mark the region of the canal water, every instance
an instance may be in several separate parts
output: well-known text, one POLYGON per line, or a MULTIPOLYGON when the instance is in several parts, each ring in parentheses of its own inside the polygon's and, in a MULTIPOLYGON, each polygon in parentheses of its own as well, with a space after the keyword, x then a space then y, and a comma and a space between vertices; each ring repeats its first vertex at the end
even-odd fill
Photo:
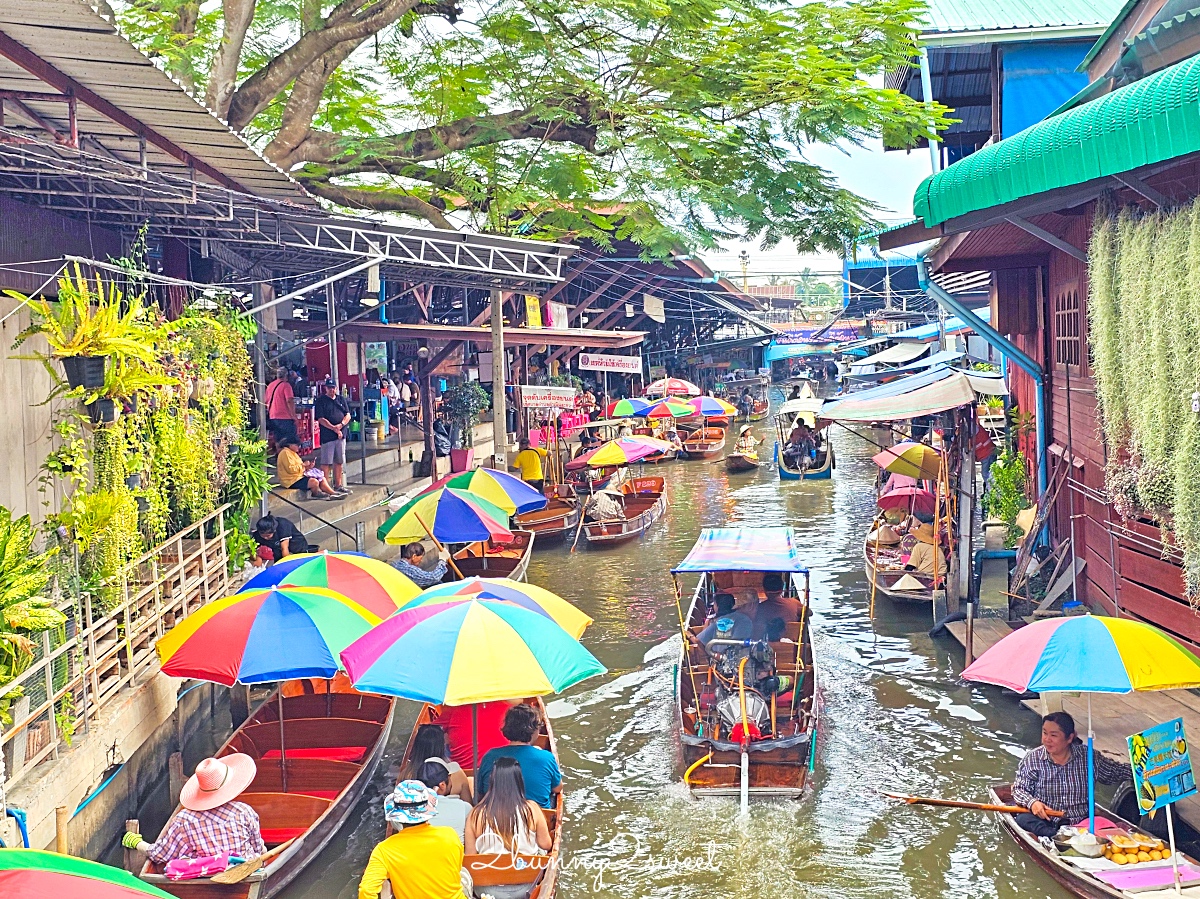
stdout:
MULTIPOLYGON (((666 477, 670 510, 640 541, 610 550, 569 552, 567 545, 535 553, 528 578, 578 605, 596 619, 583 640, 610 672, 547 701, 560 749, 567 800, 561 899, 585 897, 755 897, 914 897, 1052 897, 1065 895, 1008 842, 985 813, 898 805, 878 795, 880 789, 985 801, 988 783, 1010 778, 1025 748, 1037 744, 1038 722, 1007 695, 960 681, 962 651, 950 638, 930 638, 931 611, 878 601, 873 621, 861 561, 861 538, 873 510, 871 446, 846 430, 834 429, 837 467, 831 482, 780 482, 772 469, 734 476, 712 462, 686 462, 646 469, 666 477), (682 784, 672 704, 679 625, 668 569, 686 554, 702 528, 729 524, 794 526, 812 573, 814 641, 824 710, 816 775, 810 795, 800 801, 755 803, 748 822, 738 822, 736 800, 690 800, 682 784)), ((348 827, 284 895, 286 899, 350 899, 371 848, 384 834, 379 802, 390 780, 382 775, 348 827)), ((412 706, 393 732, 390 759, 400 757, 416 709, 412 706)))

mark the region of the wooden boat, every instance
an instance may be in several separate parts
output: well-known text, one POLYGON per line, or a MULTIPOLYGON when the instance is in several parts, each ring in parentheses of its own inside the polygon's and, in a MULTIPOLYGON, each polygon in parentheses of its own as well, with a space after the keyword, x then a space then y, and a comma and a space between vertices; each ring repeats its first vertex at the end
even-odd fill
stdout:
POLYGON ((140 873, 141 879, 181 899, 270 899, 292 881, 329 843, 341 829, 370 784, 382 758, 394 712, 394 699, 359 693, 341 676, 330 682, 319 680, 290 681, 283 685, 283 755, 286 766, 286 783, 281 762, 278 694, 273 694, 222 746, 216 757, 241 752, 255 757, 258 768, 255 779, 238 800, 252 806, 260 817, 263 839, 269 849, 289 840, 295 841, 258 872, 238 884, 221 885, 204 878, 181 881, 167 880, 159 867, 147 861, 140 873))
POLYGON ((536 535, 536 547, 541 548, 562 540, 567 534, 573 534, 577 528, 580 511, 580 505, 573 488, 568 485, 559 485, 554 495, 549 497, 547 506, 543 509, 516 515, 513 519, 514 524, 523 530, 529 531, 536 535))
POLYGON ((746 415, 739 415, 739 420, 753 422, 760 421, 766 418, 769 411, 769 402, 761 399, 755 399, 752 410, 746 415))
MULTIPOLYGON (((464 577, 502 577, 518 581, 524 581, 535 540, 535 532, 527 530, 514 530, 512 542, 499 544, 488 541, 472 543, 453 553, 453 559, 464 577)), ((452 569, 446 579, 454 579, 452 569)))
MULTIPOLYGON (((903 543, 892 545, 877 545, 868 538, 883 523, 882 519, 876 519, 863 543, 865 571, 871 589, 895 601, 915 603, 932 603, 933 585, 933 575, 913 571, 905 571, 903 565, 903 557, 912 549, 903 543)), ((946 572, 939 572, 940 579, 948 580, 946 572)))
POLYGON ((591 493, 622 482, 626 475, 626 469, 622 467, 605 467, 596 469, 586 468, 568 469, 566 473, 566 482, 578 493, 591 493))
POLYGON ((746 753, 746 797, 799 798, 814 768, 819 711, 818 683, 808 619, 809 589, 808 572, 794 555, 795 537, 791 528, 726 528, 705 530, 693 550, 674 572, 701 572, 701 578, 687 613, 686 630, 695 635, 705 626, 708 603, 717 592, 733 592, 740 606, 758 601, 764 574, 773 571, 783 576, 786 595, 797 596, 804 602, 801 620, 786 623, 783 641, 733 647, 727 660, 711 659, 704 648, 684 643, 677 680, 676 702, 685 766, 684 782, 695 795, 738 796, 742 789, 743 745, 746 753), (760 710, 763 737, 741 742, 737 720, 744 683, 738 684, 738 659, 747 655, 772 658, 775 674, 793 678, 793 689, 780 696, 768 696, 746 686, 747 708, 760 710), (803 573, 803 594, 797 594, 796 576, 803 573))
POLYGON ((657 464, 667 462, 676 461, 678 457, 677 449, 672 449, 651 455, 641 460, 643 463, 652 464, 657 464))
MULTIPOLYGON (((562 845, 562 828, 564 812, 563 792, 559 791, 554 810, 543 809, 552 837, 552 847, 546 855, 465 855, 463 865, 472 875, 475 893, 486 892, 488 887, 504 885, 532 884, 530 899, 553 899, 556 892, 558 871, 562 845)), ((535 737, 534 744, 549 751, 558 759, 557 744, 541 698, 530 698, 523 701, 538 708, 543 722, 542 732, 535 737)), ((409 758, 418 728, 424 724, 432 723, 437 714, 437 707, 426 703, 418 716, 404 754, 405 762, 409 758)))
POLYGON ((783 448, 787 443, 793 429, 798 421, 803 421, 811 427, 817 423, 816 415, 824 401, 811 396, 803 396, 793 400, 789 400, 780 406, 776 419, 777 441, 774 452, 774 458, 780 480, 827 480, 836 466, 833 448, 828 428, 815 432, 818 439, 815 458, 807 469, 789 466, 783 456, 783 448))
POLYGON ((726 440, 726 431, 720 427, 703 427, 690 434, 683 442, 689 460, 710 458, 718 454, 724 449, 726 440))
POLYGON ((731 452, 726 454, 725 459, 725 466, 727 471, 733 473, 738 473, 756 470, 760 464, 758 453, 754 452, 748 452, 744 453, 736 452, 731 452))
MULTIPOLYGON (((1031 859, 1071 895, 1088 899, 1128 899, 1145 894, 1144 887, 1137 890, 1124 889, 1109 883, 1072 862, 1072 855, 1061 855, 1055 850, 1043 846, 1039 839, 1019 826, 1011 814, 997 813, 1002 828, 1031 859)), ((1096 873, 1129 872, 1157 873, 1166 882, 1157 888, 1165 895, 1174 895, 1172 865, 1168 859, 1121 867, 1113 863, 1103 866, 1107 870, 1096 873)), ((1153 838, 1150 834, 1127 821, 1111 810, 1096 805, 1096 815, 1111 820, 1117 831, 1153 838)), ((991 786, 990 797, 994 804, 1013 805, 1010 784, 991 786)), ((1197 866, 1196 860, 1179 851, 1181 873, 1197 866)), ((1185 880, 1183 896, 1194 895, 1196 880, 1185 880)), ((1097 836, 1102 837, 1115 831, 1097 826, 1097 836)), ((1085 865, 1091 860, 1080 859, 1085 865)))
POLYGON ((624 520, 584 523, 583 534, 590 546, 601 547, 612 546, 630 541, 643 535, 648 528, 664 514, 667 504, 664 477, 636 477, 621 485, 621 502, 626 516, 624 520))

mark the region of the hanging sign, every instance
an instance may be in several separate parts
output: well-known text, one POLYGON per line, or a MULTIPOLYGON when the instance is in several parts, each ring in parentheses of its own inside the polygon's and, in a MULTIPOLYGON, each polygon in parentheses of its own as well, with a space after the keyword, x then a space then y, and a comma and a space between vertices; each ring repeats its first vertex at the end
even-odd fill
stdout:
POLYGON ((1143 814, 1168 805, 1197 792, 1182 718, 1177 718, 1128 737, 1128 744, 1134 783, 1139 805, 1143 814))
POLYGON ((577 358, 577 366, 579 370, 588 371, 605 371, 636 374, 642 372, 642 356, 630 356, 581 353, 577 358))
POLYGON ((650 294, 643 294, 643 312, 651 319, 659 323, 665 323, 666 320, 663 300, 650 294))
POLYGON ((667 377, 667 371, 666 366, 660 365, 654 365, 649 367, 649 378, 652 380, 659 380, 667 377))
POLYGON ((531 328, 543 328, 540 300, 537 296, 529 295, 525 295, 526 311, 526 327, 531 328))
POLYGON ((576 391, 574 387, 528 386, 523 385, 519 387, 522 406, 527 409, 569 409, 574 407, 576 391))

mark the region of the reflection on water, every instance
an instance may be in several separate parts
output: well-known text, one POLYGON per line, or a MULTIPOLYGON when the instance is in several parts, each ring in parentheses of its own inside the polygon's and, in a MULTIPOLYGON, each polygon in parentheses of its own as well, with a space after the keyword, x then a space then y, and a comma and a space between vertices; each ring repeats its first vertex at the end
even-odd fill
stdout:
MULTIPOLYGON (((567 796, 566 849, 559 893, 562 897, 769 897, 1035 897, 1064 895, 978 812, 899 806, 877 795, 880 789, 981 800, 990 781, 1010 778, 1023 747, 1036 743, 1035 720, 1009 700, 959 681, 962 653, 954 643, 929 638, 930 611, 878 601, 876 621, 868 618, 868 590, 861 569, 860 539, 873 510, 871 446, 843 430, 834 435, 838 467, 831 482, 780 482, 771 470, 729 476, 721 465, 703 461, 662 466, 671 501, 667 515, 641 541, 608 550, 545 548, 531 561, 529 580, 558 592, 596 618, 584 640, 610 671, 605 678, 584 683, 548 704, 558 738, 567 796), (736 800, 692 801, 682 786, 672 704, 679 625, 668 568, 686 554, 702 527, 728 524, 795 526, 813 575, 813 621, 823 705, 816 786, 805 800, 754 804, 748 822, 738 823, 736 800)), ((388 779, 382 778, 356 818, 300 883, 287 890, 287 899, 351 897, 371 846, 383 834, 378 805, 388 779)), ((400 755, 412 717, 397 723, 391 754, 400 755)))

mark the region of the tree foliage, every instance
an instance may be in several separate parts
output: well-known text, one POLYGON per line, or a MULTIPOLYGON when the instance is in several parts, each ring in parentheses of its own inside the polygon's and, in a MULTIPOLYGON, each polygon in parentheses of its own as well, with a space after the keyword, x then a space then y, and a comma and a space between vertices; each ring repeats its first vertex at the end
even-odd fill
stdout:
POLYGON ((709 247, 726 235, 757 239, 767 246, 788 238, 801 250, 840 249, 870 223, 873 207, 804 157, 812 143, 858 142, 880 133, 911 142, 948 122, 943 108, 927 106, 879 85, 883 72, 908 64, 914 56, 912 24, 923 8, 917 0, 853 0, 786 5, 770 0, 466 0, 430 0, 126 0, 119 18, 126 33, 238 130, 262 145, 268 158, 292 172, 314 192, 338 204, 416 215, 444 228, 464 221, 485 231, 547 237, 583 236, 604 245, 617 238, 634 240, 650 254, 667 254, 686 244, 709 247))

